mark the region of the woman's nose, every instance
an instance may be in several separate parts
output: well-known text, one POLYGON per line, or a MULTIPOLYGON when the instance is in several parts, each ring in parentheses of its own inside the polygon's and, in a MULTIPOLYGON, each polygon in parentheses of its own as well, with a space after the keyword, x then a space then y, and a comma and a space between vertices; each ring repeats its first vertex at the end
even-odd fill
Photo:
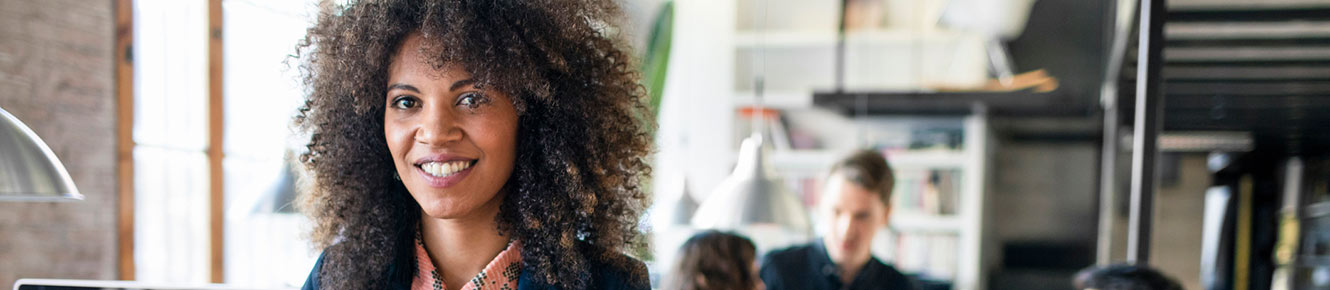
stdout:
POLYGON ((439 146, 453 142, 461 139, 463 135, 455 116, 446 110, 438 109, 428 110, 422 120, 416 135, 417 142, 429 145, 439 146))

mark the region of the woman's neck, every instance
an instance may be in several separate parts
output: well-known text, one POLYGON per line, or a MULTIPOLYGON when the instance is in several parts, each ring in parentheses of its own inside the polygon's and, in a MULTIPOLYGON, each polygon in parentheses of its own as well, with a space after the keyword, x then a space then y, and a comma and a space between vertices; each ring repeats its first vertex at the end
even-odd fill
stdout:
POLYGON ((447 219, 441 219, 422 214, 421 228, 423 241, 432 263, 436 266, 448 289, 459 289, 473 277, 480 273, 508 244, 509 238, 501 235, 496 223, 500 202, 491 201, 482 206, 466 217, 447 219))

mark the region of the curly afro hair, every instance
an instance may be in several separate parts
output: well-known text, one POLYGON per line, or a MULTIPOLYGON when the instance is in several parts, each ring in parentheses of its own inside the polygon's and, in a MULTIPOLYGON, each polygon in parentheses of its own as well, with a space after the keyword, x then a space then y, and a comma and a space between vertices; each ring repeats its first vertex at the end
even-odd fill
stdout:
MULTIPOLYGON (((625 43, 610 33, 622 15, 614 0, 456 0, 434 1, 382 0, 323 7, 316 24, 308 30, 296 53, 308 96, 295 119, 295 127, 309 136, 308 151, 299 157, 310 178, 301 199, 301 210, 313 219, 312 241, 316 248, 325 250, 321 284, 331 289, 367 289, 400 277, 388 277, 388 267, 396 261, 414 261, 412 242, 422 211, 401 182, 393 178, 395 170, 383 132, 388 65, 408 34, 419 32, 424 43, 421 50, 435 69, 460 64, 478 83, 511 95, 519 116, 516 163, 505 187, 509 189, 496 221, 501 232, 522 241, 523 267, 539 281, 564 288, 581 289, 588 283, 588 262, 605 263, 635 272, 640 264, 618 254, 638 241, 637 221, 647 199, 642 183, 651 171, 645 159, 652 147, 645 94, 625 43)), ((392 271, 400 275, 414 274, 414 264, 400 265, 412 271, 392 271)))

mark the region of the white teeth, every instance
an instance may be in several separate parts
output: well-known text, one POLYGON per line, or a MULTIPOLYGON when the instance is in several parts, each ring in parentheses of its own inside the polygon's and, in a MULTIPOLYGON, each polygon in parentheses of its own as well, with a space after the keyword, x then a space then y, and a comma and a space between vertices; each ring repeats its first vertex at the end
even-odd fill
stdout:
POLYGON ((468 161, 455 161, 451 162, 431 162, 425 163, 420 166, 426 173, 436 177, 444 177, 449 176, 457 172, 467 169, 472 164, 468 161))

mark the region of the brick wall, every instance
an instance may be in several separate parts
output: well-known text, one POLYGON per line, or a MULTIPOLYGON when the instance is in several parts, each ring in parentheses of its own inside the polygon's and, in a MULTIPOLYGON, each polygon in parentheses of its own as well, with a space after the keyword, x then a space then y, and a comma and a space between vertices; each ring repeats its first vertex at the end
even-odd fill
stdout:
POLYGON ((0 0, 0 106, 22 120, 41 136, 65 165, 77 186, 86 197, 85 201, 62 203, 0 203, 0 289, 7 289, 19 278, 116 279, 116 200, 114 84, 113 56, 114 48, 114 10, 111 2, 106 0, 64 0, 46 1, 0 0))

